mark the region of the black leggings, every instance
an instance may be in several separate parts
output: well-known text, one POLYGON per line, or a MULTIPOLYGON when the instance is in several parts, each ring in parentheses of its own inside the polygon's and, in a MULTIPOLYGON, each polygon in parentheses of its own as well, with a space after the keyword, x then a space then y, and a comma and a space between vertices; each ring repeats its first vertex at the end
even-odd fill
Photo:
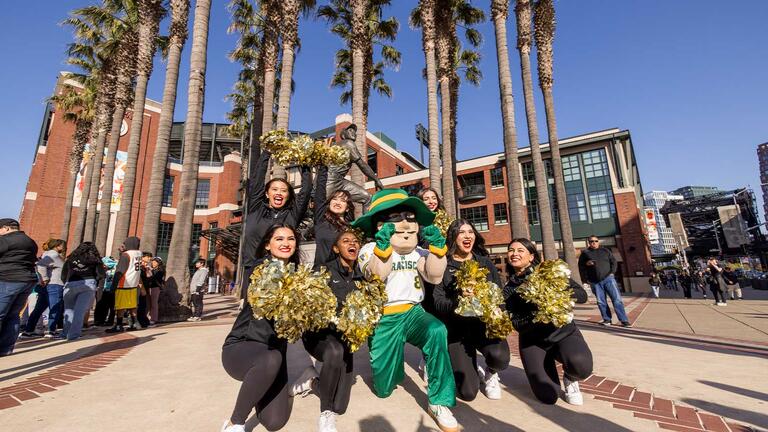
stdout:
POLYGON ((592 353, 578 328, 574 328, 573 332, 557 342, 548 342, 541 340, 525 340, 529 338, 520 337, 520 354, 524 370, 532 390, 537 399, 546 404, 556 404, 561 391, 561 387, 555 363, 556 359, 563 364, 564 374, 572 381, 582 380, 591 375, 593 367, 592 353))
POLYGON ((224 346, 222 352, 222 361, 225 371, 233 378, 242 382, 230 420, 232 424, 243 425, 254 407, 260 423, 268 430, 273 431, 281 429, 287 422, 290 416, 292 405, 289 395, 286 359, 285 352, 262 343, 253 341, 244 341, 224 346))
POLYGON ((351 388, 354 382, 353 363, 353 355, 338 333, 330 330, 322 330, 318 332, 306 333, 302 339, 306 351, 312 356, 323 363, 319 378, 318 390, 321 402, 320 411, 331 411, 340 415, 346 412, 350 398, 351 388))
MULTIPOLYGON (((477 330, 471 334, 466 334, 461 339, 448 343, 448 348, 456 386, 456 397, 462 400, 471 401, 475 399, 480 387, 480 382, 477 369, 477 350, 483 355, 488 369, 487 373, 494 373, 505 369, 509 366, 510 356, 509 346, 505 339, 488 339, 485 335, 484 326, 472 326, 477 330)), ((451 334, 448 339, 451 340, 451 334)))
POLYGON ((191 295, 191 301, 193 305, 193 312, 192 316, 194 317, 201 318, 203 314, 204 296, 204 292, 196 292, 191 295))
POLYGON ((715 298, 715 302, 719 302, 726 303, 726 297, 724 291, 719 283, 716 284, 712 283, 714 284, 710 284, 710 289, 712 293, 715 298))

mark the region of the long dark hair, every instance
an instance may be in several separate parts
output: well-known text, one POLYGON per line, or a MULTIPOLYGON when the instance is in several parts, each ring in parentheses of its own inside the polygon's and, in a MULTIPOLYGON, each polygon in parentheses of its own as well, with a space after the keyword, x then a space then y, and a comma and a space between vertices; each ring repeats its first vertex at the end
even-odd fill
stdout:
MULTIPOLYGON (((266 183, 264 191, 265 191, 265 195, 269 191, 270 186, 275 182, 280 182, 284 183, 287 187, 288 193, 288 197, 285 202, 285 204, 279 209, 288 208, 293 204, 295 200, 295 193, 293 187, 286 179, 282 178, 273 178, 266 183)), ((264 198, 268 202, 268 198, 265 196, 264 198)))
POLYGON ((354 206, 351 195, 347 190, 337 190, 327 199, 326 206, 326 210, 324 216, 326 220, 336 229, 343 232, 348 228, 350 222, 354 220, 354 206), (334 198, 338 197, 343 196, 346 198, 347 208, 343 215, 340 216, 332 212, 330 208, 330 201, 334 198))
POLYGON ((428 192, 433 192, 436 196, 438 201, 438 205, 436 210, 445 210, 442 199, 439 192, 435 189, 431 187, 429 187, 421 190, 417 193, 418 198, 424 201, 424 195, 428 192))
POLYGON ((486 248, 484 239, 471 222, 466 219, 457 219, 450 225, 446 233, 446 243, 448 247, 448 253, 451 257, 455 253, 458 246, 457 239, 460 230, 463 225, 469 225, 474 233, 475 235, 475 240, 472 249, 472 254, 480 256, 489 256, 488 252, 486 248))
POLYGON ((68 256, 66 260, 71 263, 77 261, 78 261, 82 264, 102 264, 101 255, 93 242, 83 242, 68 256))
MULTIPOLYGON (((508 243, 508 248, 514 243, 519 243, 523 245, 533 256, 533 260, 531 263, 531 268, 541 263, 541 257, 535 245, 532 241, 527 238, 514 238, 508 243)), ((509 275, 515 275, 515 270, 510 264, 508 259, 505 259, 506 265, 506 273, 509 275)))
POLYGON ((294 253, 289 257, 288 262, 296 265, 300 264, 300 252, 298 235, 294 227, 288 224, 282 223, 278 223, 273 225, 268 229, 257 248, 256 253, 256 259, 266 258, 269 254, 270 255, 266 248, 269 244, 276 231, 281 228, 286 228, 291 230, 296 240, 296 247, 294 253))

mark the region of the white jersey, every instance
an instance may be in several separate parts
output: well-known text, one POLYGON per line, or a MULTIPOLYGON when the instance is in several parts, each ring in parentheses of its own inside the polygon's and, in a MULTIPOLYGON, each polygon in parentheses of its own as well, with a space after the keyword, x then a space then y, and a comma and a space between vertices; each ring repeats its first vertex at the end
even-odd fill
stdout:
POLYGON ((124 253, 128 255, 130 260, 128 267, 118 282, 118 288, 130 288, 139 287, 141 280, 141 264, 142 252, 138 250, 129 250, 124 252, 124 253))
MULTIPOLYGON (((391 257, 393 268, 391 272, 385 281, 386 290, 388 297, 386 306, 409 303, 414 304, 421 303, 424 298, 423 282, 418 270, 417 264, 419 260, 429 255, 428 251, 417 246, 416 249, 407 255, 401 255, 393 251, 391 257)), ((359 258, 359 267, 365 275, 368 264, 374 255, 375 243, 371 242, 363 246, 360 251, 359 258)))

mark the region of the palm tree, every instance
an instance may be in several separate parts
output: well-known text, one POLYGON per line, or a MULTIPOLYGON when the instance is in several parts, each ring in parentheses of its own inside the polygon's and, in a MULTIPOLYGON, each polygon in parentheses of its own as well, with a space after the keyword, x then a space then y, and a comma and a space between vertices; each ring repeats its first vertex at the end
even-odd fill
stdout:
POLYGON ((578 268, 568 204, 559 146, 552 88, 553 84, 553 42, 556 23, 554 6, 551 0, 538 0, 535 6, 534 13, 534 34, 537 52, 539 84, 543 94, 547 124, 548 136, 554 178, 555 194, 557 201, 561 236, 565 260, 572 269, 578 268))
MULTIPOLYGON (((437 89, 437 71, 435 51, 436 34, 435 17, 436 0, 419 0, 419 24, 422 29, 422 44, 425 57, 427 85, 428 117, 429 152, 429 171, 430 187, 440 190, 442 186, 440 168, 440 150, 438 116, 437 89)), ((415 28, 416 24, 411 20, 411 25, 415 28)))
POLYGON ((518 157, 517 136, 514 113, 514 101, 511 72, 509 60, 506 25, 509 11, 509 0, 492 0, 491 9, 495 33, 498 68, 500 99, 504 137, 505 166, 507 175, 507 188, 509 207, 509 215, 512 238, 519 237, 530 238, 529 227, 524 211, 525 205, 518 157))
POLYGON ((548 181, 543 160, 541 154, 533 91, 532 78, 530 63, 531 37, 531 7, 530 0, 518 0, 516 4, 517 28, 518 35, 517 46, 520 56, 524 98, 528 131, 538 204, 538 214, 542 237, 544 259, 554 259, 558 256, 554 240, 553 223, 548 187, 548 181))
POLYGON ((137 0, 138 32, 137 57, 137 72, 135 80, 134 102, 129 141, 121 201, 122 203, 116 219, 113 244, 113 256, 117 253, 119 247, 128 235, 132 214, 138 156, 142 134, 147 85, 152 72, 154 55, 157 49, 157 40, 160 21, 166 12, 162 5, 161 0, 137 0))
POLYGON ((278 44, 280 20, 280 12, 279 5, 276 0, 260 0, 260 12, 265 22, 264 27, 264 34, 262 47, 264 63, 263 68, 263 99, 262 110, 263 114, 262 123, 262 131, 265 132, 274 129, 274 110, 277 60, 279 48, 278 44))
POLYGON ((198 179, 199 157, 203 114, 208 35, 211 0, 197 0, 195 8, 188 95, 188 107, 184 132, 184 140, 185 144, 179 192, 180 197, 171 239, 167 269, 168 287, 182 294, 182 304, 189 303, 189 271, 191 235, 198 179))
POLYGON ((169 31, 168 56, 163 94, 161 114, 158 127, 158 134, 154 154, 147 200, 145 210, 142 234, 142 246, 145 250, 156 252, 158 231, 162 205, 162 200, 170 138, 176 102, 179 71, 182 50, 187 37, 187 29, 189 10, 189 0, 170 0, 171 20, 169 31))

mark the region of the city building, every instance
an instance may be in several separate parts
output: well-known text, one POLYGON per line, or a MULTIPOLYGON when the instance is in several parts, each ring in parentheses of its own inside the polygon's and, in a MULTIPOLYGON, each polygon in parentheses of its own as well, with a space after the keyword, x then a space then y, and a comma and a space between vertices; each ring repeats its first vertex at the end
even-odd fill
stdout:
POLYGON ((716 187, 708 186, 684 186, 669 192, 674 195, 679 195, 683 197, 683 199, 690 199, 710 195, 722 191, 716 187))
POLYGON ((757 150, 759 165, 761 189, 762 190, 763 202, 764 219, 768 221, 768 143, 765 143, 758 145, 757 150))
POLYGON ((667 256, 675 254, 675 250, 678 246, 678 240, 675 239, 671 229, 667 225, 665 220, 660 213, 661 208, 670 200, 681 200, 685 198, 681 195, 677 195, 663 191, 650 191, 643 195, 644 202, 646 209, 655 213, 652 220, 656 223, 657 238, 652 238, 649 234, 649 240, 652 257, 658 257, 667 256))

